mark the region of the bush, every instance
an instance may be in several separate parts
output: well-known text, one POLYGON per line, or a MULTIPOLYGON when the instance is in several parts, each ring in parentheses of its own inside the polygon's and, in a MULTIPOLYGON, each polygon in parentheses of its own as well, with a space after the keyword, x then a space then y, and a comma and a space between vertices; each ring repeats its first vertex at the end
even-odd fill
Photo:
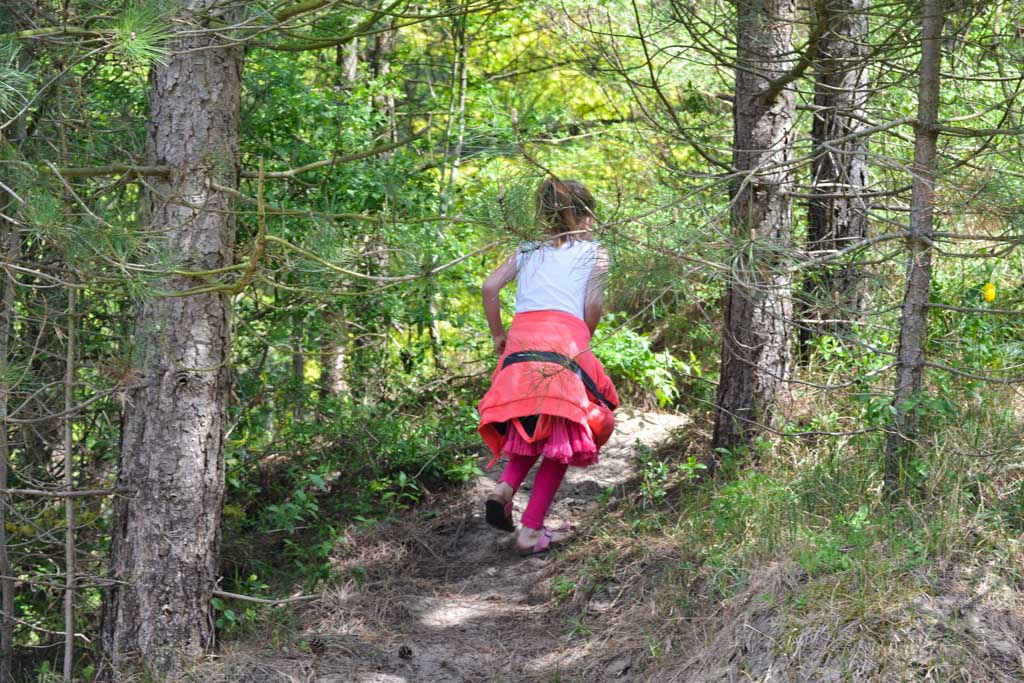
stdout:
POLYGON ((593 352, 601 361, 622 395, 643 404, 655 404, 662 407, 674 404, 682 396, 677 379, 679 375, 700 376, 700 365, 691 352, 689 363, 684 362, 667 351, 652 351, 650 337, 630 329, 620 316, 610 314, 598 327, 592 341, 593 352))

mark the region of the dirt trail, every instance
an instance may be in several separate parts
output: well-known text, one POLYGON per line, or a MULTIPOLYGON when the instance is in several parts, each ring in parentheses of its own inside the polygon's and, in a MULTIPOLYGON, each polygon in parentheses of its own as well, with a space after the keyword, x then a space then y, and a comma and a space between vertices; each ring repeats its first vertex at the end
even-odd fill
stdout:
MULTIPOLYGON (((396 683, 486 681, 570 681, 583 656, 615 660, 612 652, 592 652, 585 638, 571 638, 563 625, 551 618, 545 604, 551 593, 541 586, 551 555, 521 558, 514 552, 513 535, 494 530, 482 519, 482 502, 500 472, 493 471, 480 478, 438 517, 397 525, 354 541, 337 568, 354 579, 328 593, 327 598, 300 615, 303 625, 301 638, 256 652, 226 652, 214 675, 208 669, 201 680, 264 681, 315 681, 327 683, 396 683)), ((685 417, 652 413, 620 414, 615 435, 603 450, 599 465, 584 469, 571 468, 548 517, 551 523, 576 520, 598 506, 597 500, 606 489, 625 483, 633 476, 632 460, 636 441, 655 446, 671 429, 684 423, 685 417)), ((626 662, 611 661, 596 680, 641 681, 626 662)), ((516 498, 516 521, 523 509, 533 476, 516 498)))

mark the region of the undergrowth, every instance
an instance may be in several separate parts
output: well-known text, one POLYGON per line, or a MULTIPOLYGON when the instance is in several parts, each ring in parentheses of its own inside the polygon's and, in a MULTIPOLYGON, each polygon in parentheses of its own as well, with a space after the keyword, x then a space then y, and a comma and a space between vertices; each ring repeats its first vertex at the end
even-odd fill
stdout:
MULTIPOLYGON (((765 675, 764 666, 775 667, 784 680, 824 680, 834 673, 842 680, 1020 680, 1019 638, 1006 636, 1024 622, 1024 603, 1017 596, 1024 586, 1024 555, 1020 538, 1024 513, 1018 425, 1013 391, 975 387, 985 400, 962 403, 933 401, 925 422, 928 438, 903 473, 904 496, 897 503, 885 502, 882 492, 884 432, 828 437, 791 437, 763 443, 757 467, 746 458, 725 455, 711 478, 694 466, 712 459, 705 446, 707 425, 695 420, 657 450, 638 449, 636 481, 628 489, 605 496, 584 542, 560 560, 552 590, 569 628, 581 619, 600 624, 601 637, 633 650, 655 680, 689 680, 700 669, 710 681, 720 658, 738 657, 735 672, 765 675), (602 611, 596 596, 614 592, 622 609, 602 611), (738 632, 743 623, 766 631, 760 636, 738 632)), ((803 397, 799 414, 814 416, 816 428, 843 431, 837 417, 830 424, 812 398, 803 397)), ((937 397, 964 390, 961 386, 935 387, 937 397)))
MULTIPOLYGON (((222 571, 228 591, 261 596, 292 592, 297 586, 308 593, 337 579, 329 561, 333 549, 352 525, 371 525, 413 505, 437 490, 466 481, 479 474, 475 409, 468 403, 422 394, 365 404, 337 397, 317 404, 317 414, 281 425, 274 442, 251 444, 241 438, 231 443, 227 459, 227 493, 224 511, 224 543, 222 571)), ((219 600, 214 603, 219 627, 240 634, 258 611, 219 600)))

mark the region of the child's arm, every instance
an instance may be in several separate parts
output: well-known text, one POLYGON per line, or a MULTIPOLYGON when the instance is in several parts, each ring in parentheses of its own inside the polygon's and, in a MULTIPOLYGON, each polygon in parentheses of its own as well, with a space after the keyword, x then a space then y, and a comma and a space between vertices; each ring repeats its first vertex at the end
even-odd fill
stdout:
POLYGON ((604 287, 609 265, 608 256, 603 247, 597 246, 595 261, 587 285, 584 304, 584 319, 592 335, 593 334, 603 314, 603 303, 604 287))
POLYGON ((483 306, 494 344, 496 354, 500 356, 504 353, 506 338, 506 331, 501 319, 501 309, 499 296, 501 289, 511 281, 517 274, 517 254, 513 252, 487 279, 482 288, 483 306))

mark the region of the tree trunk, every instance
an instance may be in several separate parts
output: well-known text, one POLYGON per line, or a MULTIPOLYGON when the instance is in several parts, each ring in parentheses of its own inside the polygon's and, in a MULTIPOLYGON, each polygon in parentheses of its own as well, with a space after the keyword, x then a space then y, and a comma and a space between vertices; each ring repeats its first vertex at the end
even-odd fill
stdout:
MULTIPOLYGON (((452 17, 453 56, 451 92, 444 141, 444 156, 441 167, 440 200, 440 212, 444 217, 449 214, 454 195, 465 140, 466 104, 468 85, 468 58, 469 40, 467 34, 467 15, 452 17), (455 143, 451 153, 450 170, 448 164, 453 128, 455 129, 455 143)), ((445 362, 439 321, 438 292, 438 280, 432 280, 428 292, 428 330, 433 361, 435 370, 442 373, 447 371, 445 362)), ((429 264, 431 268, 439 264, 441 248, 445 241, 445 231, 448 226, 447 221, 437 223, 435 244, 438 249, 431 252, 429 264)))
POLYGON ((733 158, 736 175, 731 192, 731 221, 739 253, 726 300, 720 375, 713 446, 730 450, 749 448, 765 426, 772 425, 777 393, 789 374, 789 322, 792 316, 791 277, 785 269, 792 233, 790 161, 795 107, 792 86, 771 84, 793 66, 792 29, 795 18, 795 0, 742 0, 737 3, 738 16, 733 158))
MULTIPOLYGON (((0 607, 0 681, 10 681, 12 676, 13 646, 14 587, 12 568, 8 551, 7 526, 10 498, 4 491, 8 486, 8 472, 10 456, 9 435, 7 423, 9 396, 9 386, 3 381, 0 385, 0 577, 0 607)), ((15 281, 13 272, 7 274, 0 285, 0 355, 0 373, 6 378, 10 341, 14 318, 15 281)), ((0 251, 9 263, 16 263, 19 250, 19 236, 16 223, 0 217, 0 251)), ((15 200, 4 192, 0 201, 0 212, 6 216, 11 211, 10 204, 15 200)))
MULTIPOLYGON (((8 512, 13 509, 10 496, 5 492, 9 485, 8 476, 11 452, 10 435, 7 422, 11 388, 4 379, 0 383, 0 578, 0 619, 0 683, 12 680, 15 595, 14 572, 10 558, 7 532, 8 512)), ((14 271, 7 271, 0 285, 0 378, 7 379, 15 317, 15 296, 18 283, 14 271)), ((14 264, 19 260, 22 239, 16 221, 9 218, 18 214, 15 207, 16 198, 5 190, 0 190, 0 252, 7 263, 14 264)), ((27 116, 24 112, 13 121, 11 134, 0 130, 0 148, 8 158, 16 158, 28 137, 27 116)), ((20 56, 19 66, 27 67, 28 58, 20 56)), ((25 28, 21 22, 15 22, 15 29, 25 28)))
MULTIPOLYGON (((65 514, 65 583, 64 606, 65 635, 63 665, 63 683, 71 683, 74 663, 76 565, 75 560, 75 527, 74 498, 69 496, 64 500, 65 514)), ((65 405, 63 453, 64 459, 64 490, 70 494, 74 488, 74 458, 73 421, 76 339, 77 322, 76 293, 75 288, 68 288, 68 317, 65 386, 65 405)))
POLYGON ((444 347, 441 335, 439 319, 438 295, 433 286, 430 290, 429 298, 428 313, 430 318, 429 322, 428 331, 430 339, 431 353, 435 370, 442 373, 447 371, 444 355, 444 347))
MULTIPOLYGON (((371 47, 368 49, 367 62, 371 76, 375 79, 383 80, 391 73, 391 60, 395 53, 397 42, 397 32, 392 21, 391 28, 374 34, 371 47)), ((396 111, 395 98, 388 89, 385 94, 376 97, 374 103, 377 109, 386 116, 387 124, 387 136, 390 141, 398 141, 395 113, 396 111)))
POLYGON ((359 38, 353 38, 348 42, 336 47, 336 65, 340 67, 341 80, 340 84, 344 87, 348 87, 356 83, 358 79, 358 67, 360 59, 359 46, 359 38))
MULTIPOLYGON (((809 201, 807 249, 812 252, 841 250, 866 237, 868 218, 866 201, 863 196, 868 184, 867 136, 847 138, 866 127, 865 109, 868 93, 867 52, 868 27, 867 0, 823 0, 817 5, 826 31, 818 40, 814 60, 816 72, 812 134, 814 145, 812 193, 818 195, 809 201)), ((800 346, 803 351, 813 336, 824 334, 842 336, 849 333, 852 322, 860 317, 863 293, 863 273, 856 263, 834 264, 830 263, 809 272, 803 284, 804 300, 801 306, 804 322, 800 329, 800 346)))
POLYGON ((893 402, 894 423, 887 437, 885 453, 885 485, 889 495, 898 490, 901 469, 918 433, 919 412, 910 402, 922 389, 927 337, 928 303, 930 295, 935 171, 941 59, 941 38, 944 20, 945 0, 921 0, 922 52, 919 68, 918 115, 916 123, 909 234, 907 241, 908 259, 905 294, 901 314, 900 337, 893 402))
MULTIPOLYGON (((112 535, 111 572, 114 582, 105 597, 102 638, 106 658, 118 672, 138 656, 155 672, 170 672, 213 645, 214 635, 210 601, 216 578, 223 485, 223 443, 228 395, 231 330, 230 297, 222 291, 164 297, 161 292, 180 292, 208 285, 205 279, 174 275, 160 280, 157 293, 143 303, 136 319, 136 362, 146 386, 133 391, 123 414, 119 486, 133 492, 117 499, 112 535)), ((158 243, 154 246, 176 260, 178 269, 200 271, 217 269, 232 264, 235 238, 232 194, 214 189, 215 184, 237 189, 239 173, 239 106, 243 50, 213 33, 176 38, 170 46, 171 55, 152 69, 146 162, 172 168, 169 178, 149 180, 142 195, 143 224, 158 243)), ((218 23, 226 20, 219 0, 190 0, 178 3, 184 19, 205 27, 209 10, 218 10, 218 23)))
POLYGON ((292 411, 292 417, 294 424, 302 421, 304 415, 305 391, 305 354, 303 348, 305 338, 302 311, 298 308, 293 312, 292 319, 291 373, 296 392, 293 400, 292 411))
POLYGON ((336 309, 329 307, 325 313, 324 326, 325 330, 320 339, 321 353, 320 395, 322 400, 330 396, 338 396, 348 391, 347 372, 346 364, 348 349, 348 330, 345 309, 340 307, 336 309))

